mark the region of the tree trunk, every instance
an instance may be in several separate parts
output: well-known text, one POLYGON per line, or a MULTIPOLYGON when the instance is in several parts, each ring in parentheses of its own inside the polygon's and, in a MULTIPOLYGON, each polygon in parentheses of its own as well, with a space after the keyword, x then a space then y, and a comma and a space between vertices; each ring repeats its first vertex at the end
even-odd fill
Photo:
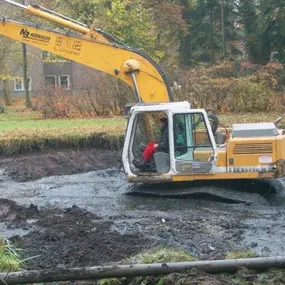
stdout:
POLYGON ((32 103, 30 98, 29 89, 28 79, 27 72, 28 67, 27 60, 27 53, 26 44, 24 43, 22 43, 23 61, 23 78, 25 93, 25 104, 27 108, 31 108, 32 107, 32 103))
POLYGON ((221 0, 221 20, 222 34, 222 38, 223 54, 223 59, 226 60, 227 54, 226 47, 225 30, 225 25, 224 8, 224 0, 221 0))
POLYGON ((180 0, 180 4, 183 8, 182 13, 182 17, 185 21, 185 22, 189 24, 189 32, 187 35, 183 35, 183 33, 181 33, 181 35, 179 47, 179 60, 181 65, 185 67, 186 67, 190 66, 192 62, 191 57, 191 49, 192 37, 190 28, 189 15, 189 2, 186 0, 180 0))
POLYGON ((180 62, 181 65, 185 67, 191 66, 192 61, 191 60, 191 35, 189 34, 181 39, 179 50, 180 62))
POLYGON ((213 19, 213 7, 211 7, 210 10, 210 24, 211 28, 210 47, 211 51, 210 49, 211 64, 213 65, 215 62, 214 45, 214 36, 213 19))
POLYGON ((7 79, 3 80, 3 98, 5 106, 10 106, 11 104, 11 99, 9 87, 9 83, 7 79))

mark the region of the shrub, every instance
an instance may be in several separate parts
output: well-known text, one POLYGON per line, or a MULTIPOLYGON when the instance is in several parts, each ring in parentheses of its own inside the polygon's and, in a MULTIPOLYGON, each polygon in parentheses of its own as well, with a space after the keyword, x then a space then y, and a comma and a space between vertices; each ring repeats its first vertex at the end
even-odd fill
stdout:
POLYGON ((230 63, 226 63, 209 67, 198 67, 188 70, 181 71, 181 75, 179 81, 182 87, 174 91, 175 99, 180 101, 185 100, 190 102, 194 108, 199 108, 210 109, 214 111, 225 112, 233 111, 238 112, 278 111, 284 109, 283 104, 284 99, 282 94, 277 94, 280 83, 276 74, 277 69, 246 63, 240 65, 235 63, 230 63))
POLYGON ((129 87, 117 80, 104 76, 100 76, 96 74, 96 79, 92 73, 89 78, 87 73, 83 79, 81 79, 78 89, 68 90, 64 90, 57 88, 45 88, 40 92, 40 96, 34 99, 34 110, 39 111, 44 118, 79 118, 99 116, 106 116, 121 115, 123 108, 133 95, 129 87))
POLYGON ((229 99, 229 103, 231 111, 239 112, 243 111, 244 112, 252 112, 265 111, 269 110, 270 100, 273 96, 273 91, 269 88, 267 84, 263 83, 259 83, 253 82, 247 80, 243 80, 234 85, 230 92, 231 101, 229 99))

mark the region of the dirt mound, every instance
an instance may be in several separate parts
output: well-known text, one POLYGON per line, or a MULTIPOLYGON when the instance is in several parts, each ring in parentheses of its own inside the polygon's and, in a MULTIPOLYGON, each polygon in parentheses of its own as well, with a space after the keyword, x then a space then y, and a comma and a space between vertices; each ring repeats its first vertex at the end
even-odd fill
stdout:
MULTIPOLYGON (((64 210, 49 210, 44 212, 40 212, 34 217, 33 228, 37 228, 37 230, 33 230, 28 234, 22 237, 18 236, 12 238, 11 241, 24 250, 24 258, 38 256, 26 262, 25 269, 39 269, 58 268, 99 265, 121 260, 139 252, 145 247, 149 245, 151 241, 138 235, 122 235, 111 230, 111 222, 103 220, 99 217, 83 209, 74 206, 64 210)), ((29 226, 28 220, 25 226, 29 226)), ((24 226, 22 222, 21 226, 24 226)))
POLYGON ((38 179, 44 177, 58 175, 66 175, 78 173, 82 173, 116 166, 120 164, 121 159, 119 151, 113 151, 93 149, 84 149, 79 151, 69 150, 54 152, 28 154, 6 159, 2 157, 0 164, 0 168, 4 168, 10 177, 11 177, 16 181, 21 182, 38 179))
POLYGON ((18 221, 24 219, 32 218, 33 216, 38 214, 38 210, 37 207, 32 204, 31 204, 29 208, 22 207, 18 205, 13 201, 5 199, 0 199, 0 221, 18 221))

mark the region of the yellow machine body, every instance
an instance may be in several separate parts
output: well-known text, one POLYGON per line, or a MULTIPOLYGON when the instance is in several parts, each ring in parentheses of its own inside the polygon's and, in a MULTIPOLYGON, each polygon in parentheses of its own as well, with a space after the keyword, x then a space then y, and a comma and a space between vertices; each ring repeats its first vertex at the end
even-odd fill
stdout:
MULTIPOLYGON (((30 14, 47 20, 76 32, 78 34, 65 33, 42 28, 37 25, 29 24, 2 18, 0 22, 0 35, 4 36, 13 40, 27 44, 75 62, 88 66, 116 77, 120 79, 133 88, 137 96, 138 102, 145 103, 132 110, 126 134, 123 156, 123 164, 129 182, 153 182, 207 180, 272 178, 284 176, 285 142, 285 137, 281 131, 273 136, 251 137, 236 137, 231 135, 222 145, 217 145, 206 112, 202 110, 196 110, 204 119, 205 131, 196 129, 194 133, 188 134, 188 140, 201 147, 186 146, 185 154, 178 156, 180 146, 176 146, 175 137, 175 121, 173 117, 185 112, 188 121, 193 119, 188 116, 194 116, 196 111, 192 109, 189 103, 166 103, 172 101, 171 92, 164 73, 156 63, 141 51, 123 44, 112 36, 98 29, 90 28, 73 20, 41 7, 24 6, 9 0, 4 1, 20 7, 30 14), (135 142, 134 134, 137 126, 137 113, 156 112, 160 111, 168 116, 170 122, 169 129, 169 139, 170 143, 168 160, 170 165, 168 171, 141 172, 134 168, 132 162, 135 156, 133 149, 135 142), (208 149, 203 147, 203 142, 206 136, 210 143, 208 149)), ((147 139, 154 138, 153 132, 147 119, 143 116, 144 125, 148 132, 147 139)))

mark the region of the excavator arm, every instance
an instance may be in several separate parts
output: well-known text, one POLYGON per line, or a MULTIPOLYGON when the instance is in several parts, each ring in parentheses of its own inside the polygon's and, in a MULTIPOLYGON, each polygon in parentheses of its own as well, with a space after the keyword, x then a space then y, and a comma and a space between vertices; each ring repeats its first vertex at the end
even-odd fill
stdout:
POLYGON ((92 27, 88 28, 85 24, 73 19, 41 6, 35 4, 26 6, 22 4, 15 2, 11 0, 1 0, 7 3, 11 4, 25 11, 25 13, 41 18, 54 23, 58 25, 78 32, 82 34, 86 38, 94 39, 106 42, 110 42, 117 43, 124 45, 123 43, 113 36, 107 33, 100 29, 97 29, 92 27))
POLYGON ((2 18, 0 22, 0 34, 11 39, 27 44, 62 57, 82 64, 112 75, 122 80, 134 89, 139 102, 149 103, 154 102, 166 102, 171 101, 171 92, 164 73, 156 63, 141 51, 135 49, 122 44, 114 38, 100 30, 90 29, 64 18, 44 11, 40 8, 29 6, 27 7, 9 0, 3 0, 16 5, 26 10, 27 13, 44 18, 65 27, 72 29, 80 34, 73 34, 50 30, 32 24, 15 21, 6 18, 2 18))

